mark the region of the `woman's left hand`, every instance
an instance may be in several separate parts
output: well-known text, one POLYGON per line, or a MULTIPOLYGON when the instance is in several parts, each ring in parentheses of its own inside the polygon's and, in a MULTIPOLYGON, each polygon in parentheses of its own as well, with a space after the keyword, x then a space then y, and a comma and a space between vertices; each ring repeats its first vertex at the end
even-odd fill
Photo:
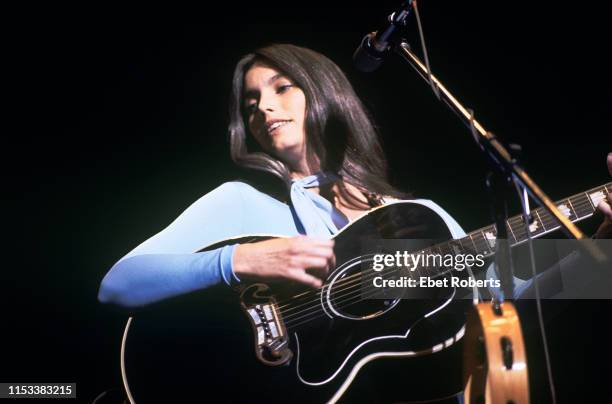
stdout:
MULTIPOLYGON (((607 200, 603 200, 598 204, 597 208, 604 216, 604 220, 596 232, 593 237, 596 238, 612 238, 612 194, 607 194, 607 200)), ((612 177, 612 153, 609 153, 607 157, 607 161, 608 171, 612 177)))

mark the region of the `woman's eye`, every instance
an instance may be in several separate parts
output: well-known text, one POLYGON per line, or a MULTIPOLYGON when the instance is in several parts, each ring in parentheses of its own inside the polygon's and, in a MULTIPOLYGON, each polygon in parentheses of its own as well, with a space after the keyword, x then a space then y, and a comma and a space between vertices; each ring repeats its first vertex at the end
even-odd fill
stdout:
POLYGON ((246 106, 246 110, 249 114, 250 113, 256 112, 255 111, 257 107, 257 104, 255 103, 251 103, 253 104, 249 104, 246 106))
POLYGON ((286 92, 289 88, 293 87, 293 85, 287 84, 288 85, 283 85, 278 87, 277 92, 278 93, 280 94, 286 92))

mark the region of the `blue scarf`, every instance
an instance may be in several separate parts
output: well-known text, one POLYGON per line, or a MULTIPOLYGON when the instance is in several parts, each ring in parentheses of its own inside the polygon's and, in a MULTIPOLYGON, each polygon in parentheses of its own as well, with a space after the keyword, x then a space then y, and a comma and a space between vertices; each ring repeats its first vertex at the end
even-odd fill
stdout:
POLYGON ((320 195, 306 190, 309 188, 317 187, 337 181, 339 177, 332 173, 321 172, 314 175, 309 176, 293 181, 290 192, 290 196, 293 206, 300 221, 307 235, 328 238, 332 235, 338 232, 339 229, 336 223, 342 224, 341 228, 349 222, 336 209, 332 203, 320 195))

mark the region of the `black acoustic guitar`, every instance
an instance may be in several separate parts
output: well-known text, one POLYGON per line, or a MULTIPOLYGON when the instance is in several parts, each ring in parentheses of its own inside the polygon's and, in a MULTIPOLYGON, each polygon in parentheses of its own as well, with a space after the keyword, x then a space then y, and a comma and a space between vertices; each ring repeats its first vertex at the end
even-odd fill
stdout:
MULTIPOLYGON (((261 283, 242 285, 237 293, 226 287, 216 287, 147 306, 128 320, 121 343, 121 372, 128 399, 132 402, 336 402, 341 400, 369 402, 432 398, 431 394, 449 395, 462 389, 460 353, 455 344, 464 334, 465 314, 475 298, 474 290, 450 286, 433 288, 402 288, 402 296, 374 287, 373 278, 382 274, 372 271, 373 256, 382 252, 385 239, 401 239, 403 251, 438 254, 466 254, 491 256, 495 248, 496 226, 487 226, 454 241, 444 221, 433 210, 419 203, 402 201, 388 204, 374 209, 342 230, 335 238, 336 265, 321 289, 300 289, 294 285, 261 283)), ((590 217, 598 204, 612 189, 612 182, 557 202, 558 207, 573 222, 590 217)), ((534 238, 559 228, 548 213, 541 208, 531 211, 530 232, 534 238)), ((512 246, 528 240, 523 216, 514 216, 506 222, 512 246)), ((458 272, 451 267, 426 268, 431 279, 455 278, 458 272)), ((201 251, 217 248, 225 244, 261 241, 271 236, 243 236, 208 246, 201 251)), ((382 272, 383 277, 398 276, 401 270, 382 272)), ((409 273, 416 277, 424 274, 418 269, 409 273)))

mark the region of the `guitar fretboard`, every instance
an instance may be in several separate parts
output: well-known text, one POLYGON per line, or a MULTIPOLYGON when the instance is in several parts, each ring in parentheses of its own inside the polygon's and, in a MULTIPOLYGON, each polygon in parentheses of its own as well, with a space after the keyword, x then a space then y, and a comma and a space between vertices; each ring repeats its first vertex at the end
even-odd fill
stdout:
MULTIPOLYGON (((481 254, 488 257, 494 254, 497 231, 495 224, 471 232, 464 238, 452 240, 438 244, 423 250, 423 254, 452 254, 481 254)), ((612 192, 612 182, 556 202, 555 204, 564 215, 572 222, 577 222, 593 215, 599 202, 605 200, 606 196, 612 192)), ((529 229, 532 237, 535 238, 556 230, 560 228, 553 216, 543 208, 538 208, 530 211, 529 229)), ((508 237, 512 247, 528 240, 528 236, 523 215, 510 217, 506 222, 508 237)))

